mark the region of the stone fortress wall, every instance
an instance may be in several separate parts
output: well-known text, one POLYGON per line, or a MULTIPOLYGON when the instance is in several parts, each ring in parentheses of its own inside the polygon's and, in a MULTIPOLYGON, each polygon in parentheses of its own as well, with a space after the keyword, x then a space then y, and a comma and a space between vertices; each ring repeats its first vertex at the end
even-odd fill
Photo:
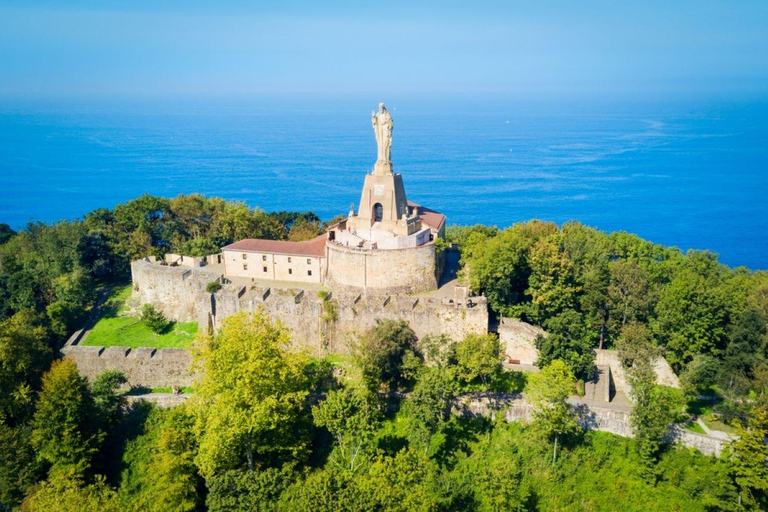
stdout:
MULTIPOLYGON (((454 407, 454 413, 469 416, 485 416, 494 417, 497 412, 504 413, 506 421, 517 421, 528 422, 532 420, 533 407, 520 395, 487 394, 483 396, 464 396, 454 407)), ((634 437, 628 411, 592 406, 573 398, 568 401, 578 417, 577 421, 583 429, 607 432, 624 437, 634 437)), ((729 438, 721 438, 695 433, 684 429, 677 425, 672 425, 667 433, 666 441, 670 443, 678 443, 689 448, 695 448, 704 454, 719 457, 730 442, 729 438)))
POLYGON ((416 294, 436 289, 438 285, 439 266, 436 262, 435 243, 427 243, 421 246, 403 249, 365 250, 329 243, 327 247, 327 282, 333 289, 362 291, 366 289, 379 289, 378 293, 405 294, 416 294), (391 283, 398 283, 394 287, 391 283))
MULTIPOLYGON (((231 283, 224 284, 216 294, 206 292, 207 283, 224 280, 222 275, 205 267, 191 268, 158 265, 147 260, 132 262, 133 295, 131 300, 136 306, 147 303, 155 305, 170 319, 177 321, 196 321, 200 329, 217 329, 225 318, 241 311, 262 311, 290 328, 296 347, 308 348, 313 355, 349 352, 349 343, 355 336, 373 326, 378 319, 406 320, 419 337, 433 333, 444 333, 458 340, 468 333, 487 333, 488 314, 484 296, 471 298, 472 308, 439 297, 374 294, 370 295, 350 291, 331 292, 324 297, 317 296, 319 288, 281 288, 231 283), (338 318, 334 321, 328 320, 327 310, 335 311, 338 318)), ((186 349, 167 349, 81 346, 74 344, 65 347, 61 352, 76 363, 82 374, 92 379, 105 370, 112 369, 124 372, 130 384, 150 387, 189 386, 193 382, 189 370, 191 355, 186 349)))
POLYGON ((193 384, 193 376, 190 371, 191 354, 187 349, 173 348, 164 349, 67 345, 61 351, 64 356, 72 360, 77 366, 80 374, 92 381, 99 375, 108 370, 115 370, 123 372, 129 384, 158 388, 176 385, 188 387, 193 384))
POLYGON ((192 271, 157 265, 144 261, 134 261, 132 267, 134 288, 133 300, 141 304, 150 303, 161 309, 168 318, 178 321, 197 321, 200 328, 218 328, 224 319, 240 311, 263 311, 273 318, 281 320, 291 331, 296 344, 308 348, 318 356, 329 351, 343 353, 348 351, 347 342, 348 338, 373 326, 378 319, 401 319, 407 321, 419 337, 432 333, 445 333, 458 340, 468 333, 486 333, 488 324, 488 314, 484 296, 471 298, 475 307, 453 303, 447 299, 437 297, 376 294, 368 295, 355 291, 330 292, 326 297, 318 297, 318 288, 281 288, 236 283, 224 284, 219 292, 212 294, 205 291, 207 283, 223 277, 203 268, 192 271), (327 307, 322 304, 327 299, 339 317, 334 321, 325 320, 327 307))

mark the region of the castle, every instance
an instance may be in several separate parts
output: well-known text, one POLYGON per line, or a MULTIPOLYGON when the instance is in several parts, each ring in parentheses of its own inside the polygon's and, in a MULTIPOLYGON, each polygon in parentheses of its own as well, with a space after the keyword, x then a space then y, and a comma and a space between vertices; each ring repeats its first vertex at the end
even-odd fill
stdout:
POLYGON ((393 172, 391 158, 392 118, 382 102, 377 113, 372 113, 372 121, 378 148, 378 156, 372 172, 366 176, 357 212, 351 211, 347 218, 328 228, 325 233, 312 240, 300 242, 249 239, 241 240, 222 248, 222 255, 207 258, 213 261, 223 262, 223 274, 227 279, 244 278, 252 280, 320 284, 334 289, 355 290, 367 293, 421 293, 437 289, 442 267, 438 261, 434 243, 437 238, 444 238, 445 216, 437 212, 407 200, 402 176, 393 172))
MULTIPOLYGON (((372 171, 365 178, 358 209, 314 239, 302 242, 244 239, 224 247, 220 253, 201 257, 167 254, 163 260, 149 257, 131 262, 134 307, 152 303, 172 321, 196 321, 199 328, 216 331, 224 318, 242 311, 261 311, 290 329, 294 344, 315 354, 344 353, 350 349, 349 340, 384 319, 407 321, 419 338, 429 334, 444 334, 457 341, 469 334, 485 334, 490 330, 487 302, 484 296, 471 296, 468 289, 456 282, 457 251, 436 251, 436 241, 444 238, 446 216, 407 200, 402 176, 393 172, 391 159, 392 119, 382 103, 371 117, 379 153, 372 171)), ((81 346, 71 340, 61 352, 76 362, 81 373, 91 378, 110 368, 124 372, 130 384, 157 387, 192 384, 189 350, 171 349, 81 346)), ((539 355, 533 340, 544 331, 514 319, 503 319, 493 328, 499 335, 508 363, 524 369, 533 369, 539 355)), ((614 385, 616 391, 625 388, 623 371, 614 353, 597 351, 598 371, 606 376, 593 394, 609 402, 614 385)), ((657 362, 657 375, 661 383, 676 386, 678 381, 665 362, 657 362)))
POLYGON ((216 330, 224 318, 237 312, 262 310, 291 329, 295 342, 316 352, 344 352, 347 337, 371 327, 377 319, 406 319, 419 336, 431 333, 444 333, 458 339, 469 333, 486 333, 489 325, 485 297, 470 297, 467 288, 457 285, 453 269, 442 279, 447 258, 445 252, 436 250, 436 241, 444 239, 446 216, 408 200, 402 176, 394 172, 391 157, 393 120, 383 103, 371 116, 378 152, 372 171, 365 176, 358 208, 342 220, 327 228, 323 234, 309 241, 280 241, 260 239, 244 239, 223 247, 220 253, 201 257, 167 254, 163 261, 150 257, 132 262, 133 300, 138 305, 149 303, 161 309, 168 318, 178 321, 196 321, 199 327, 216 330), (211 282, 221 283, 220 290, 211 293, 211 282))

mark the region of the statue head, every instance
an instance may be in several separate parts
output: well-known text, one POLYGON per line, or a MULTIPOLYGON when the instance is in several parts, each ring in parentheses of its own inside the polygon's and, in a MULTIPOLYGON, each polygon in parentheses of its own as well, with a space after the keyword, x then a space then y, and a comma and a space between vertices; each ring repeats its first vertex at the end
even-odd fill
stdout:
POLYGON ((379 112, 383 112, 387 110, 386 109, 384 103, 379 103, 379 112))

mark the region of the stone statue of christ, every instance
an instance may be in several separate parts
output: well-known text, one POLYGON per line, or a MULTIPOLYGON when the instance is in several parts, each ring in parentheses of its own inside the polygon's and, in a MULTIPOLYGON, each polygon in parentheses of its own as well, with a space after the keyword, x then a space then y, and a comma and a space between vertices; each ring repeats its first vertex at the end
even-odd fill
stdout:
POLYGON ((372 122, 378 149, 377 160, 377 164, 389 164, 391 161, 391 150, 393 123, 392 118, 385 107, 384 103, 380 103, 378 112, 372 112, 372 122))

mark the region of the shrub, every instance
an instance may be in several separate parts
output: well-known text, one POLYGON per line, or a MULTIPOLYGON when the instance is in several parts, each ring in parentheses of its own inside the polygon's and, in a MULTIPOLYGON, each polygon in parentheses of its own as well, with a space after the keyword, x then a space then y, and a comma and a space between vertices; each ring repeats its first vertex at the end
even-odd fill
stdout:
POLYGON ((151 304, 145 304, 142 309, 141 319, 154 333, 159 334, 163 333, 170 326, 170 322, 166 319, 164 315, 151 304))
POLYGON ((206 292, 214 294, 221 290, 222 286, 220 282, 218 281, 212 281, 207 284, 206 288, 206 292))

